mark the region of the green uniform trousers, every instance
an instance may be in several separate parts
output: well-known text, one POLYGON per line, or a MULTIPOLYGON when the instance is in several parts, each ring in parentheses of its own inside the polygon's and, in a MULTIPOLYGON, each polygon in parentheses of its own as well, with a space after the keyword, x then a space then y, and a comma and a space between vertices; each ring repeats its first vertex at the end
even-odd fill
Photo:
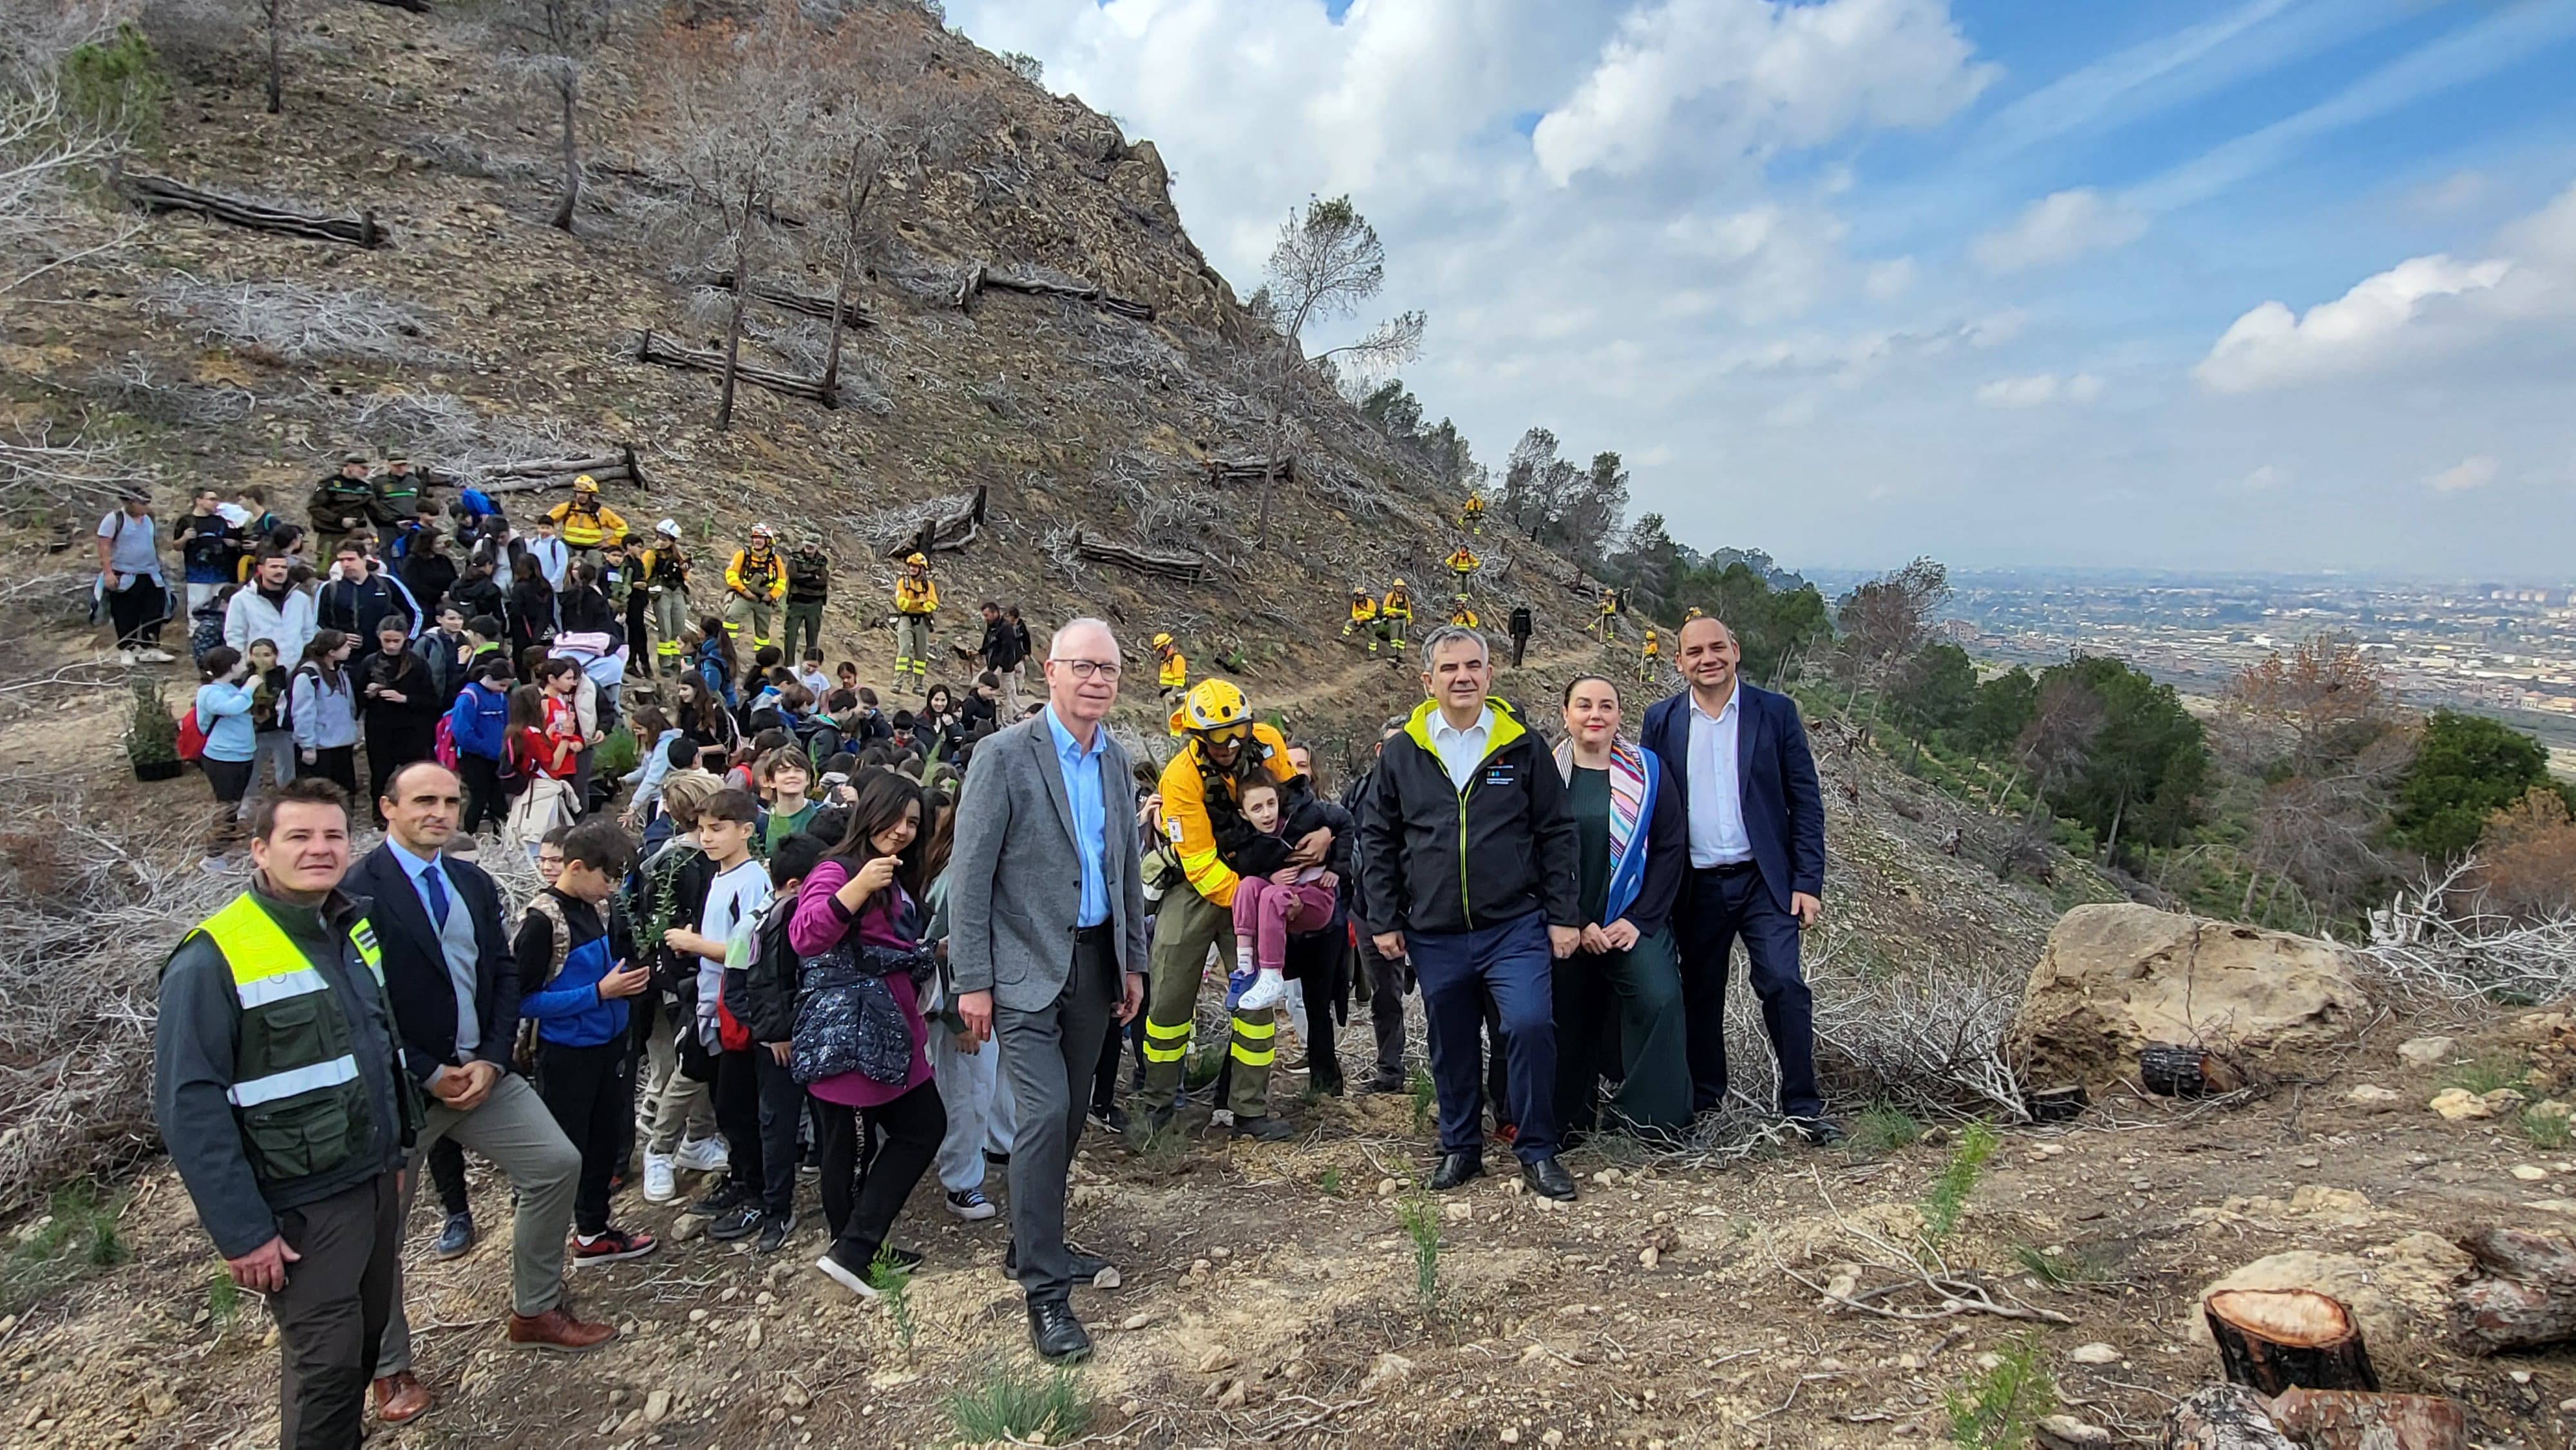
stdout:
MULTIPOLYGON (((1160 902, 1150 957, 1150 977, 1144 1041, 1145 1083, 1135 1102, 1149 1112, 1170 1107, 1180 1091, 1208 949, 1215 945, 1229 977, 1237 964, 1232 911, 1209 902, 1185 883, 1173 886, 1160 902)), ((1230 1052, 1233 1062, 1227 1105, 1240 1120, 1265 1116, 1269 1110, 1269 1082, 1276 1046, 1276 1011, 1272 1010, 1232 1018, 1230 1052)))
POLYGON ((820 648, 820 633, 825 601, 799 601, 791 599, 784 604, 784 630, 782 644, 785 662, 793 669, 800 663, 800 634, 805 645, 820 648))
POLYGON ((685 586, 664 588, 649 595, 651 609, 652 645, 657 673, 676 674, 681 672, 686 633, 692 626, 689 594, 685 586))
POLYGON ((930 649, 931 615, 898 613, 895 617, 897 643, 895 669, 897 685, 903 684, 907 677, 915 684, 925 686, 930 649))
POLYGON ((1581 952, 1557 964, 1553 976, 1554 1013, 1557 1027, 1556 1108, 1560 1134, 1588 1132, 1595 1128, 1597 1087, 1614 1062, 1621 1071, 1621 1085, 1612 1100, 1609 1126, 1650 1135, 1680 1131, 1690 1119, 1692 1089, 1688 1066, 1680 973, 1669 929, 1642 936, 1630 951, 1595 954, 1581 952))
POLYGON ((724 622, 728 633, 733 635, 738 652, 747 657, 749 651, 741 648, 747 642, 742 638, 747 625, 751 636, 747 643, 751 651, 772 644, 773 605, 765 599, 752 601, 737 594, 729 596, 724 622))

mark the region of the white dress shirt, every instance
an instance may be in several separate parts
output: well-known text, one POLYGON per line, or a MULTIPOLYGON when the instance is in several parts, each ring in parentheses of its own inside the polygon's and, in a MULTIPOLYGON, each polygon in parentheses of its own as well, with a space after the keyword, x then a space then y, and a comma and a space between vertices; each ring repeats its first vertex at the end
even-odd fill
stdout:
POLYGON ((1488 704, 1473 725, 1462 730, 1449 725, 1445 714, 1435 709, 1430 733, 1434 749, 1452 780, 1454 788, 1463 792, 1487 751, 1494 719, 1492 708, 1488 704))
POLYGON ((1744 823, 1738 750, 1741 698, 1740 683, 1714 717, 1703 710, 1695 695, 1690 698, 1687 770, 1689 849, 1692 868, 1703 869, 1746 861, 1753 853, 1744 823))

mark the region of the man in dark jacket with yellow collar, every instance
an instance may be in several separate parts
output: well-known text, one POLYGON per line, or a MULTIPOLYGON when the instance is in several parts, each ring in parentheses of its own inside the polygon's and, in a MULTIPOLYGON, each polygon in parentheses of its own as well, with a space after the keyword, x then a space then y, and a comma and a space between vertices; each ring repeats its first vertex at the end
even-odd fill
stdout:
POLYGON ((1444 625, 1424 645, 1426 699, 1400 733, 1384 741, 1360 819, 1359 870, 1375 948, 1391 961, 1409 956, 1422 990, 1439 1112, 1441 1158, 1429 1186, 1452 1189, 1483 1173, 1481 1055, 1484 1000, 1490 994, 1499 1013, 1516 1152, 1531 1190, 1564 1201, 1576 1196, 1575 1184, 1556 1158, 1552 965, 1579 945, 1578 838, 1562 781, 1541 738, 1525 729, 1505 703, 1488 698, 1492 662, 1484 636, 1468 628, 1444 625))
POLYGON ((416 1091, 404 1069, 365 905, 338 891, 350 859, 348 803, 336 784, 305 776, 264 797, 252 820, 253 885, 183 938, 163 972, 155 1045, 155 1120, 204 1225, 238 1285, 266 1295, 283 1345, 280 1443, 287 1450, 358 1446, 371 1368, 400 1291, 398 1176, 421 1114, 416 1091))

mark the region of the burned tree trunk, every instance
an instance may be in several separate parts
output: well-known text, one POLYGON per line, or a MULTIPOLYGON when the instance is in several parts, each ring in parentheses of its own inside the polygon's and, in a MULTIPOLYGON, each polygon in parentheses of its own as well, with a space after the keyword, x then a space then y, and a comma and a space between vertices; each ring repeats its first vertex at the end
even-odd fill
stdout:
POLYGON ((2326 1295, 2303 1289, 2229 1290, 2210 1295, 2202 1304, 2227 1380, 2273 1396, 2297 1386, 2320 1390, 2379 1390, 2379 1384, 2356 1320, 2342 1303, 2326 1295))
POLYGON ((2576 1239, 2491 1226, 2458 1241, 2476 1260, 2480 1275, 2454 1289, 2450 1312, 2451 1338, 2462 1347, 2482 1356, 2576 1339, 2576 1239))
POLYGON ((195 188, 174 180, 137 172, 123 172, 117 179, 118 188, 136 205, 151 211, 188 211, 234 226, 310 239, 343 242, 373 249, 388 241, 371 210, 351 219, 300 214, 195 188))
POLYGON ((2308 1450, 2464 1450, 2468 1428, 2464 1411, 2455 1401, 2433 1396, 2297 1389, 2284 1392, 2268 1408, 2277 1427, 2308 1450))
MULTIPOLYGON (((836 395, 824 387, 820 381, 732 360, 729 376, 777 393, 819 403, 826 407, 838 407, 836 395)), ((648 331, 643 334, 636 354, 639 361, 665 366, 727 375, 729 360, 725 354, 687 348, 665 340, 648 331)))
POLYGON ((2170 1411, 2158 1442, 2159 1450, 2298 1450, 2272 1421, 2260 1396, 2243 1386, 2231 1384, 2208 1388, 2183 1399, 2170 1411))

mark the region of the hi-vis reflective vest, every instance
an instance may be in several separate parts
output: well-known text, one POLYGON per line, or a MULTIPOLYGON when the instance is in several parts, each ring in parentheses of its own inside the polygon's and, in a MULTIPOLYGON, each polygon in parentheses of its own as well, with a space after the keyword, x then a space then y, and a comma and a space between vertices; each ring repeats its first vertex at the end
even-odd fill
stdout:
MULTIPOLYGON (((399 1133, 400 1125, 378 1125, 353 1050, 352 1029, 326 977, 247 891, 197 927, 223 954, 241 1010, 234 1051, 236 1080, 228 1091, 249 1162, 262 1185, 290 1182, 334 1170, 354 1156, 375 1151, 378 1131, 399 1133)), ((380 953, 368 919, 360 917, 349 927, 349 939, 364 962, 381 1001, 384 988, 380 953)))
POLYGON ((1349 618, 1355 622, 1371 622, 1377 617, 1379 610, 1378 602, 1374 596, 1360 595, 1353 598, 1349 607, 1349 618))
POLYGON ((1188 681, 1188 669, 1185 656, 1176 650, 1161 660, 1159 672, 1159 687, 1166 689, 1178 689, 1186 686, 1188 681))
POLYGON ((940 606, 935 583, 926 576, 916 580, 908 574, 898 578, 895 589, 895 605, 898 612, 905 615, 924 616, 934 614, 940 606))

